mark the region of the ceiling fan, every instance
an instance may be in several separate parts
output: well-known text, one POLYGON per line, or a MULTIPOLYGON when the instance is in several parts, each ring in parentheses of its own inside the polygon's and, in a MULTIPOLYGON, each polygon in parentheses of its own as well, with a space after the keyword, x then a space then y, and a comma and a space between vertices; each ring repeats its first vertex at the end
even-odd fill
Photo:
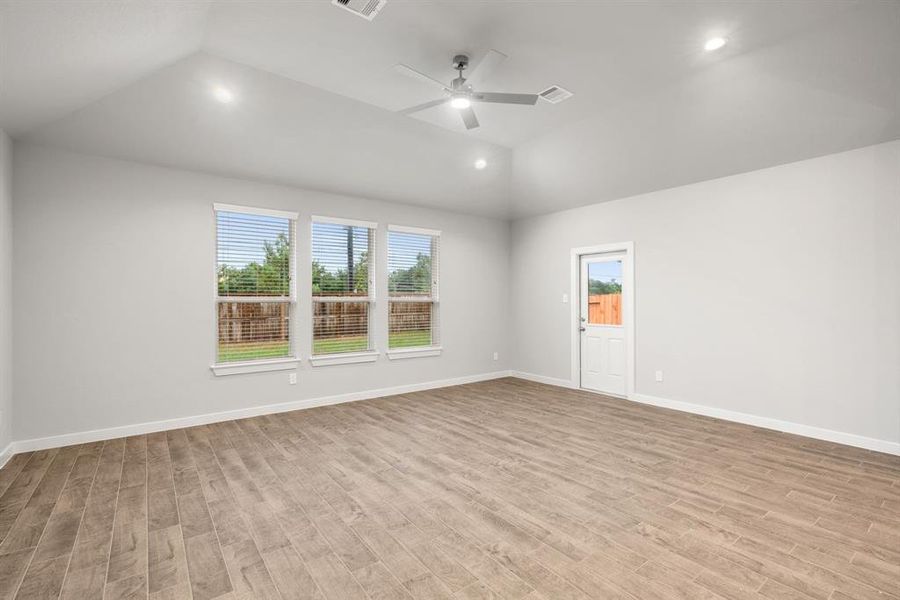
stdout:
POLYGON ((463 72, 469 67, 469 57, 461 53, 453 58, 453 68, 458 71, 458 76, 447 85, 404 64, 395 65, 394 69, 400 73, 440 88, 444 91, 444 97, 398 111, 402 114, 410 114, 447 103, 458 111, 467 129, 479 128, 479 123, 471 104, 478 102, 526 105, 534 105, 539 98, 539 94, 525 94, 475 91, 474 86, 481 82, 486 75, 507 58, 507 56, 495 50, 490 50, 468 77, 464 77, 463 72))

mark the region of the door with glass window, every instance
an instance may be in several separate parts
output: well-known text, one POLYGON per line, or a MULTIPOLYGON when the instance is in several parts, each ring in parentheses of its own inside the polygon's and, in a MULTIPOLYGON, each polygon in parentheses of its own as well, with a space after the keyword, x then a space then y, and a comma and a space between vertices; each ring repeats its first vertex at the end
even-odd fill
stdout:
POLYGON ((622 253, 583 255, 580 260, 580 317, 581 355, 580 359, 581 387, 605 393, 622 396, 626 395, 626 349, 628 342, 623 320, 624 271, 623 263, 628 257, 622 253))

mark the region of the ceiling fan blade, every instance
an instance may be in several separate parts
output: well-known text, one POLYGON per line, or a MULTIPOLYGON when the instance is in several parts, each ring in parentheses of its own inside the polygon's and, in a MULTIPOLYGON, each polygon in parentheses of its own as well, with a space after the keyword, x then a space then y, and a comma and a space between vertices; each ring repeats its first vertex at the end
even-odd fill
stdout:
POLYGON ((476 86, 491 74, 495 69, 498 66, 506 60, 508 56, 496 50, 492 49, 487 52, 475 68, 471 71, 467 80, 469 84, 476 86))
POLYGON ((473 95, 472 99, 479 102, 496 103, 516 104, 525 105, 534 105, 540 97, 536 94, 495 93, 488 92, 483 93, 477 93, 473 95))
POLYGON ((447 85, 439 81, 404 64, 396 64, 393 68, 396 72, 428 84, 435 85, 445 90, 447 85))
POLYGON ((479 123, 477 119, 473 109, 470 107, 459 110, 460 115, 467 129, 471 130, 472 129, 479 127, 479 123))
POLYGON ((412 114, 426 109, 444 104, 450 99, 446 98, 442 98, 440 99, 431 101, 414 106, 398 111, 398 113, 406 115, 412 114))

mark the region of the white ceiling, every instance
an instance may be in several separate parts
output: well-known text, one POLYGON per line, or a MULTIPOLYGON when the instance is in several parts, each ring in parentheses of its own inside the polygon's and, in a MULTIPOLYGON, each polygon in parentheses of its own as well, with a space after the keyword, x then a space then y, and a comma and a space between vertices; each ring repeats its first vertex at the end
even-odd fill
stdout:
POLYGON ((508 212, 509 150, 421 123, 342 96, 200 52, 101 99, 67 117, 31 132, 26 140, 86 152, 251 179, 259 179, 337 193, 404 202, 479 214, 500 215, 508 212), (223 105, 210 100, 211 90, 224 81, 237 97, 233 104, 223 105), (491 168, 480 171, 473 169, 474 161, 482 156, 488 160, 491 168))
POLYGON ((143 2, 2 0, 0 4, 0 126, 14 136, 72 112, 197 50, 202 44, 210 2, 143 2))
POLYGON ((330 5, 328 1, 193 2, 19 1, 0 2, 0 125, 17 138, 110 156, 503 217, 534 214, 753 169, 900 137, 900 2, 865 1, 703 2, 406 2, 391 0, 372 24, 330 5), (449 63, 453 53, 469 52, 475 64, 492 47, 511 57, 486 80, 487 91, 537 92, 554 83, 574 91, 576 97, 558 105, 476 107, 483 127, 466 133, 450 107, 435 108, 410 119, 391 112, 435 97, 430 87, 397 74, 390 67, 401 61, 442 80, 454 76, 449 63), (213 104, 208 90, 215 84, 229 85, 238 97, 232 106, 213 104), (712 34, 729 37, 729 45, 717 53, 703 53, 702 42, 712 34), (482 155, 491 161, 486 171, 473 171, 471 163, 482 155))
MULTIPOLYGON (((224 2, 213 5, 203 48, 218 55, 394 111, 441 97, 432 87, 394 72, 391 67, 401 62, 445 82, 457 76, 451 65, 454 54, 469 53, 474 67, 490 47, 510 56, 485 82, 486 91, 537 93, 555 84, 575 92, 575 98, 555 106, 541 101, 536 107, 485 105, 475 106, 482 126, 468 135, 510 147, 548 131, 562 122, 570 122, 682 78, 723 58, 703 53, 702 42, 713 34, 731 37, 730 56, 750 51, 847 9, 848 3, 818 1, 815 6, 802 1, 776 2, 608 2, 604 1, 480 2, 389 2, 372 24, 336 9, 328 3, 224 2)), ((444 105, 416 117, 461 133, 466 131, 454 109, 444 105)))

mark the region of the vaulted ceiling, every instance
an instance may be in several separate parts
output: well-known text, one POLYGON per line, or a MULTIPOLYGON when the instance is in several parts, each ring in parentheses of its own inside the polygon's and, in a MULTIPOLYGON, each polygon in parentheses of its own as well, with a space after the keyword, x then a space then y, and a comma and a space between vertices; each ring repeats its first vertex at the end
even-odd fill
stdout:
POLYGON ((768 166, 900 137, 900 3, 879 1, 675 2, 389 2, 372 23, 332 6, 329 1, 127 2, 49 0, 42 2, 12 0, 0 4, 0 125, 16 139, 151 163, 501 217, 535 214, 768 166), (481 128, 466 132, 453 108, 443 105, 406 118, 395 111, 435 98, 434 88, 395 73, 392 66, 402 62, 443 81, 455 76, 449 62, 455 53, 468 52, 475 64, 492 47, 510 56, 484 82, 493 91, 537 92, 555 83, 576 93, 558 106, 541 101, 535 106, 478 105, 481 128), (718 52, 703 52, 703 41, 714 34, 728 38, 729 44, 718 52), (235 95, 231 105, 216 103, 210 91, 224 85, 235 95), (486 158, 489 167, 481 172, 472 167, 475 158, 486 158))

